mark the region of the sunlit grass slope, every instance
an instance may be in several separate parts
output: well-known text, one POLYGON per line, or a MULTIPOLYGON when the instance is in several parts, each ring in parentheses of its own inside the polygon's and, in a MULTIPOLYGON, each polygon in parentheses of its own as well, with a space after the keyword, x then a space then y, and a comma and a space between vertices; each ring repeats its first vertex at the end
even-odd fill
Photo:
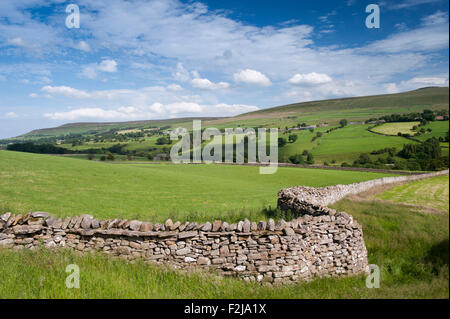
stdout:
POLYGON ((219 165, 132 164, 111 164, 61 157, 16 152, 0 151, 0 211, 11 211, 15 213, 25 213, 30 211, 43 210, 59 216, 75 215, 89 213, 98 218, 136 218, 153 221, 162 221, 169 217, 181 220, 210 220, 218 218, 231 221, 246 217, 256 219, 266 217, 260 211, 265 207, 276 207, 276 194, 282 188, 296 185, 319 186, 357 182, 386 176, 386 174, 342 171, 290 168, 279 168, 274 175, 260 175, 258 167, 219 165))
POLYGON ((395 202, 412 204, 417 205, 421 205, 434 208, 441 210, 449 211, 449 175, 444 175, 427 179, 416 181, 391 188, 377 196, 378 198, 395 202))

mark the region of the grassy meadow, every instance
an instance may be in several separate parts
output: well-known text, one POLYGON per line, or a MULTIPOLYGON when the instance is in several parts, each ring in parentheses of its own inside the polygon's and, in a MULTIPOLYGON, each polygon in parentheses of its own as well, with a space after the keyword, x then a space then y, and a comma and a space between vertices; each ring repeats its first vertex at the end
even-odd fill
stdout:
POLYGON ((411 129, 421 123, 419 122, 401 122, 397 123, 386 123, 376 127, 372 129, 372 131, 387 135, 397 135, 399 132, 403 134, 409 134, 413 135, 415 132, 411 129))
POLYGON ((449 212, 449 202, 448 198, 449 194, 449 175, 444 175, 427 179, 415 181, 413 182, 393 187, 376 196, 381 199, 398 203, 404 203, 429 207, 444 211, 449 212))
POLYGON ((31 211, 47 211, 58 216, 65 216, 89 213, 98 218, 135 218, 156 222, 168 219, 208 221, 218 218, 229 221, 236 221, 246 217, 252 220, 263 219, 267 217, 263 210, 276 206, 276 194, 281 188, 302 185, 318 187, 335 184, 347 184, 387 176, 389 174, 279 167, 276 174, 260 176, 258 167, 220 165, 128 164, 114 164, 75 159, 66 157, 4 151, 0 151, 0 212, 25 213, 31 211))
POLYGON ((413 143, 413 142, 402 137, 377 135, 368 131, 367 128, 371 125, 350 125, 343 128, 335 130, 329 134, 324 134, 318 141, 316 146, 312 148, 312 153, 316 161, 320 163, 335 160, 338 164, 344 162, 351 163, 362 153, 369 153, 374 150, 382 149, 388 147, 395 147, 400 150, 404 144, 413 143))

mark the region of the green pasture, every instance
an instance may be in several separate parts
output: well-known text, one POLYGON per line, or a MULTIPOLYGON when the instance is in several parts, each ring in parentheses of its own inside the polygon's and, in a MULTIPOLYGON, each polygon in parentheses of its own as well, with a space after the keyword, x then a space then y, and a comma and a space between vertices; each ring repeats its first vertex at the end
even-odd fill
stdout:
POLYGON ((416 132, 411 129, 421 123, 419 122, 401 122, 397 123, 386 123, 379 126, 373 128, 372 131, 387 135, 397 135, 399 132, 403 134, 410 134, 412 135, 416 132))
POLYGON ((396 147, 399 151, 406 143, 415 143, 402 137, 392 136, 385 136, 372 133, 366 129, 371 125, 349 125, 345 127, 334 131, 329 134, 325 134, 321 137, 316 146, 311 149, 316 161, 321 162, 335 160, 339 163, 346 162, 351 163, 362 153, 369 153, 374 150, 382 149, 388 147, 396 147))
POLYGON ((412 182, 407 184, 401 185, 391 188, 377 196, 378 198, 395 202, 426 206, 449 212, 449 176, 447 175, 440 176, 431 178, 412 182))
POLYGON ((424 126, 422 127, 426 129, 430 128, 432 130, 431 132, 427 132, 419 136, 413 138, 423 141, 424 141, 429 138, 434 137, 438 138, 439 137, 445 137, 447 133, 448 131, 449 133, 449 121, 432 121, 434 122, 430 122, 424 126))
POLYGON ((169 218, 181 220, 211 221, 216 218, 232 221, 248 218, 255 221, 268 217, 262 210, 276 207, 276 194, 282 188, 296 185, 321 186, 352 183, 382 177, 390 174, 279 167, 277 173, 270 175, 260 175, 258 167, 236 166, 217 164, 186 165, 166 164, 112 164, 54 156, 4 151, 0 151, 0 212, 25 213, 31 211, 47 211, 58 216, 70 216, 89 213, 98 218, 134 218, 156 222, 169 218))

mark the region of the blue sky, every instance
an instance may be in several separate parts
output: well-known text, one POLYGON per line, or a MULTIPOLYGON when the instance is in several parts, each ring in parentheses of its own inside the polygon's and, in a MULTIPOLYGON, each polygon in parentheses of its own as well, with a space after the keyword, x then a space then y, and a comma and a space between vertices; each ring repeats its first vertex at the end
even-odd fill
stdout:
POLYGON ((0 138, 11 137, 38 128, 51 127, 70 122, 143 120, 193 116, 229 116, 258 109, 296 102, 339 97, 401 92, 426 86, 448 86, 448 2, 441 0, 364 1, 360 0, 335 1, 263 0, 229 1, 131 0, 73 0, 6 0, 0 2, 0 138), (366 6, 372 2, 380 6, 380 29, 365 28, 366 6), (65 24, 67 4, 78 4, 80 11, 80 28, 68 29, 65 24))

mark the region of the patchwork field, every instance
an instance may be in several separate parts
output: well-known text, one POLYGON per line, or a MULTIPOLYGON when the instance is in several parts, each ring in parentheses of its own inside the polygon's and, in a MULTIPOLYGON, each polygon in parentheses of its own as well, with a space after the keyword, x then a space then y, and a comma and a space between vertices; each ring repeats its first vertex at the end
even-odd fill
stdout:
POLYGON ((414 133, 415 132, 411 129, 421 123, 419 122, 402 122, 398 123, 386 123, 376 127, 372 129, 372 131, 387 135, 396 135, 399 133, 405 134, 409 134, 413 135, 414 133))
POLYGON ((391 188, 380 194, 377 197, 381 199, 399 203, 404 203, 429 207, 444 211, 449 212, 449 176, 447 175, 416 181, 391 188))
POLYGON ((426 125, 422 127, 426 129, 430 128, 433 131, 429 132, 426 132, 426 133, 416 137, 414 138, 423 141, 429 138, 433 137, 437 137, 437 138, 441 136, 444 137, 449 131, 449 121, 433 121, 435 122, 430 122, 426 125))
POLYGON ((389 174, 293 168, 279 168, 275 175, 260 175, 257 167, 218 165, 132 164, 111 164, 54 156, 4 151, 0 151, 0 212, 26 213, 32 210, 43 210, 59 216, 77 215, 87 213, 91 214, 98 218, 132 218, 151 221, 163 221, 168 218, 183 220, 210 221, 216 218, 233 221, 247 217, 252 220, 263 219, 267 217, 263 210, 276 207, 276 194, 282 188, 296 185, 323 186, 342 183, 344 184, 382 177, 389 174))
POLYGON ((312 153, 319 162, 336 160, 338 163, 345 162, 351 163, 352 161, 362 153, 370 153, 371 151, 388 147, 395 147, 400 150, 404 144, 413 143, 413 142, 404 138, 395 136, 384 136, 375 134, 368 131, 367 129, 370 125, 350 125, 334 131, 329 134, 324 134, 316 146, 312 148, 312 153))

